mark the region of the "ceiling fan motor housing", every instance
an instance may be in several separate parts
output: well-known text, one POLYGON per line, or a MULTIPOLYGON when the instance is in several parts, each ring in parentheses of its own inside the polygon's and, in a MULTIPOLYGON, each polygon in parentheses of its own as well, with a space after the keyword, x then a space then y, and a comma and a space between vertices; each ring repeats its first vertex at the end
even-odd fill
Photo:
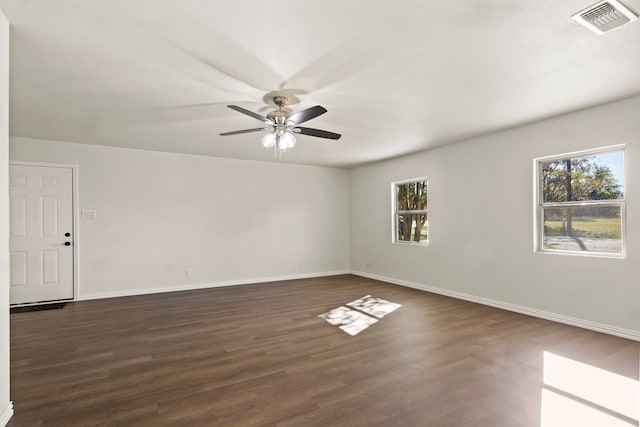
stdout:
POLYGON ((285 96, 274 96, 273 99, 274 104, 280 108, 281 108, 287 104, 288 102, 288 98, 285 96))
POLYGON ((276 110, 267 114, 266 118, 270 119, 277 124, 285 124, 286 120, 289 116, 288 112, 280 110, 276 110))

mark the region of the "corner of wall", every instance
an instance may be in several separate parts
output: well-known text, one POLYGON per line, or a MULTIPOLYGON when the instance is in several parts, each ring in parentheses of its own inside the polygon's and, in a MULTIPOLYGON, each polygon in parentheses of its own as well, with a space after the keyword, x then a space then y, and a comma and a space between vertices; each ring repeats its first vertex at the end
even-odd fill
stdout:
POLYGON ((10 366, 9 345, 10 341, 9 328, 9 241, 8 180, 8 148, 9 124, 9 22, 0 10, 0 199, 2 208, 0 210, 0 425, 6 425, 13 413, 12 403, 9 399, 10 387, 9 389, 10 366))

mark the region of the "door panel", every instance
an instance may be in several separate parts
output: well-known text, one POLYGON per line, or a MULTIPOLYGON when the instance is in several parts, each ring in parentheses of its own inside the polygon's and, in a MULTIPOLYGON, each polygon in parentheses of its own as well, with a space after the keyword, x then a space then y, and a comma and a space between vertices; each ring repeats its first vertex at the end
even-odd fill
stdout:
POLYGON ((10 195, 10 237, 26 237, 27 233, 27 199, 26 195, 10 195))
POLYGON ((10 252, 10 287, 19 287, 27 285, 27 252, 10 252))
POLYGON ((53 285, 55 286, 59 284, 58 269, 59 262, 58 251, 56 250, 47 250, 42 252, 42 266, 41 266, 43 281, 42 280, 43 285, 53 285))
POLYGON ((10 236, 11 270, 10 304, 23 304, 68 299, 73 299, 73 221, 72 168, 17 165, 10 165, 10 236), (70 233, 71 237, 65 237, 65 233, 70 233), (71 244, 65 247, 65 241, 71 244))
POLYGON ((58 196, 41 196, 41 206, 42 212, 39 214, 42 219, 42 236, 53 237, 58 235, 58 196))

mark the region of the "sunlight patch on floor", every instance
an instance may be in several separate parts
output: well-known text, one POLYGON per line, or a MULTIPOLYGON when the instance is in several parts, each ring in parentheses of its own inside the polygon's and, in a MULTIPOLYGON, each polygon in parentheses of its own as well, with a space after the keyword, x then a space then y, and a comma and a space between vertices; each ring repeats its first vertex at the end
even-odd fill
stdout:
POLYGON ((329 323, 338 327, 347 333, 353 336, 377 322, 378 320, 357 311, 341 306, 326 313, 319 316, 319 317, 323 318, 329 323))
POLYGON ((541 427, 587 427, 591 426, 598 427, 639 426, 638 421, 640 410, 640 386, 639 381, 548 352, 544 352, 544 366, 541 414, 541 427))
POLYGON ((367 295, 363 297, 345 304, 350 307, 341 306, 326 313, 317 316, 322 318, 332 325, 336 326, 353 337, 370 326, 374 324, 383 317, 401 307, 401 305, 367 295))
POLYGON ((402 305, 394 303, 382 299, 373 297, 371 295, 367 295, 352 302, 347 303, 347 306, 354 308, 360 311, 378 318, 381 318, 394 311, 402 305))

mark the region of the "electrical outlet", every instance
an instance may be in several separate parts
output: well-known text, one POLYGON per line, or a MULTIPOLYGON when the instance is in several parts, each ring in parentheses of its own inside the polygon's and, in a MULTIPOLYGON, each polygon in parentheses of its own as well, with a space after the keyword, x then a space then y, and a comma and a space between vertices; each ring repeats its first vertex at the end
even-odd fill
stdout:
POLYGON ((297 263, 297 265, 298 269, 302 269, 303 264, 302 260, 299 260, 297 263))
POLYGON ((366 268, 370 268, 371 266, 371 262, 370 260, 366 260, 365 262, 365 266, 366 268))
POLYGON ((192 275, 192 270, 190 268, 186 268, 185 271, 185 276, 186 278, 190 278, 192 275))

